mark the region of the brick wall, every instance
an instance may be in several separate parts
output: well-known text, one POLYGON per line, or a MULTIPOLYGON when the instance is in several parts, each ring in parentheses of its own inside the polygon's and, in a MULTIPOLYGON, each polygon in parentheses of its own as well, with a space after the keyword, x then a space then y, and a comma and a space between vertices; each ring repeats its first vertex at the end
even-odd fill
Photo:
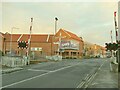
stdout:
POLYGON ((3 38, 0 34, 0 51, 3 51, 3 38))

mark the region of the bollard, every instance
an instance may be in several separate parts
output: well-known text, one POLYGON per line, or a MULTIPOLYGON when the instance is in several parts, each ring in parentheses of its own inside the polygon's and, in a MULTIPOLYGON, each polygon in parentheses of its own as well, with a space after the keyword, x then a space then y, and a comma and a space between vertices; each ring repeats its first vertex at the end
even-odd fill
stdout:
POLYGON ((116 57, 113 57, 112 55, 110 62, 110 71, 117 72, 118 72, 118 63, 116 61, 116 57))

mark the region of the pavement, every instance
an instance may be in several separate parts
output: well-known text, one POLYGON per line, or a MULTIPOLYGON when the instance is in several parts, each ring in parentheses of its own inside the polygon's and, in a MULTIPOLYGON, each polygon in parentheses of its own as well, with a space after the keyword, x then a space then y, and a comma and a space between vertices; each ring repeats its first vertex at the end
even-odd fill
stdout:
POLYGON ((88 87, 89 88, 118 88, 118 72, 110 71, 110 67, 109 63, 110 63, 108 59, 102 66, 102 67, 98 69, 98 71, 95 76, 94 78, 88 87))
POLYGON ((13 68, 5 66, 4 66, 0 64, 0 72, 3 74, 11 73, 16 71, 23 70, 23 68, 19 67, 15 67, 13 68))
POLYGON ((17 68, 12 68, 2 69, 2 74, 4 74, 11 73, 16 71, 23 70, 23 68, 15 67, 17 68))
MULTIPOLYGON (((8 67, 1 64, 1 61, 0 64, 0 72, 2 72, 2 74, 5 74, 14 72, 22 70, 26 67, 28 66, 26 64, 26 66, 16 67, 8 67)), ((30 66, 34 64, 34 65, 38 63, 44 62, 48 62, 48 60, 44 59, 40 60, 31 60, 32 63, 29 65, 30 66)))

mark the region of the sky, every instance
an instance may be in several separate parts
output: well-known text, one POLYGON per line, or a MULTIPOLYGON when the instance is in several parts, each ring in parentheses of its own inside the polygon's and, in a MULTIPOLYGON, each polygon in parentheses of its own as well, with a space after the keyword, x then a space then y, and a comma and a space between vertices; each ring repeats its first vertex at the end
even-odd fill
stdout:
POLYGON ((16 34, 21 33, 29 33, 30 22, 30 18, 33 17, 33 26, 32 33, 35 34, 53 34, 55 29, 55 17, 59 18, 58 19, 57 28, 58 31, 61 28, 66 30, 72 32, 80 37, 83 37, 83 40, 90 42, 94 44, 98 44, 104 46, 106 42, 110 42, 110 32, 112 29, 113 33, 113 39, 115 42, 115 35, 114 16, 114 11, 117 11, 118 9, 118 3, 116 2, 93 2, 89 2, 85 1, 87 2, 2 2, 2 6, 0 3, 0 8, 2 11, 2 21, 0 24, 2 24, 2 28, 0 28, 0 31, 4 33, 7 32, 11 33, 11 30, 13 34, 18 33, 16 34), (12 27, 15 27, 20 29, 13 29, 12 31, 12 27))

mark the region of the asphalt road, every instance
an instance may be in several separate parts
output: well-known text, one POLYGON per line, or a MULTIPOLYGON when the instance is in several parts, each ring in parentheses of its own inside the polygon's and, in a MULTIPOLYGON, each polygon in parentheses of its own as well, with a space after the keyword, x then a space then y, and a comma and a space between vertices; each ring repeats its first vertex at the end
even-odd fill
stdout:
POLYGON ((15 72, 2 75, 2 84, 3 88, 76 88, 81 84, 82 80, 86 78, 86 76, 87 76, 92 73, 102 65, 105 61, 105 59, 85 59, 81 60, 75 59, 68 59, 70 60, 65 60, 57 62, 48 62, 32 65, 30 65, 26 67, 24 67, 24 69, 20 71, 15 72))

